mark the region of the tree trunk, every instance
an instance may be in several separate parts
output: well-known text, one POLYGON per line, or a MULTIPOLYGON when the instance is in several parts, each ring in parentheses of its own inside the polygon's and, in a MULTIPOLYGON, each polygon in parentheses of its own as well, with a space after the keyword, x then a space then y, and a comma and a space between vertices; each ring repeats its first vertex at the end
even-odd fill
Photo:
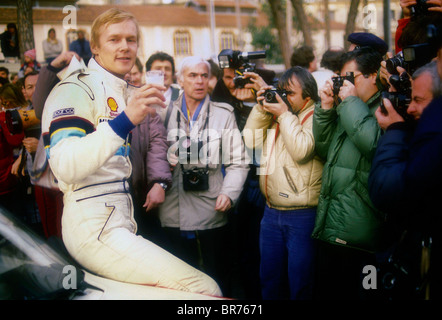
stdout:
POLYGON ((348 49, 350 44, 347 40, 348 36, 349 35, 354 32, 355 26, 355 22, 358 11, 360 0, 351 0, 350 8, 348 14, 347 22, 346 27, 344 38, 344 47, 346 51, 348 49))
POLYGON ((284 11, 281 0, 269 0, 271 11, 278 33, 280 46, 283 59, 286 68, 290 68, 290 60, 292 52, 292 49, 290 44, 290 40, 287 32, 285 20, 284 11))
POLYGON ((325 38, 326 48, 329 48, 331 45, 330 23, 329 4, 328 6, 329 1, 328 0, 324 0, 324 14, 325 32, 325 38))
POLYGON ((299 26, 303 34, 304 40, 304 44, 313 47, 313 43, 311 34, 311 30, 303 7, 303 1, 301 0, 291 0, 294 10, 299 22, 299 26))
POLYGON ((24 52, 31 49, 35 48, 33 30, 33 21, 32 8, 33 0, 17 0, 17 25, 19 37, 20 53, 20 57, 23 62, 24 58, 24 52))

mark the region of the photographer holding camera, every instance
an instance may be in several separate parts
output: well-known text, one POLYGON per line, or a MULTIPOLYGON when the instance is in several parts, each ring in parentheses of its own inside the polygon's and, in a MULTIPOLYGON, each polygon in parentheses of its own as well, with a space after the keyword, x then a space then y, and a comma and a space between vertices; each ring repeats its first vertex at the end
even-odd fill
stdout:
MULTIPOLYGON (((265 204, 265 200, 259 188, 259 178, 256 173, 258 167, 256 158, 259 152, 246 148, 247 153, 253 160, 241 195, 233 211, 229 222, 232 227, 233 249, 237 252, 236 256, 238 260, 239 271, 246 299, 261 299, 261 288, 259 282, 259 265, 260 261, 259 248, 259 225, 262 217, 265 204)), ((253 106, 257 103, 256 94, 261 87, 274 82, 275 72, 261 68, 257 68, 255 64, 250 63, 250 57, 260 56, 259 52, 246 53, 227 49, 221 51, 219 58, 222 75, 215 86, 212 96, 213 101, 228 103, 233 107, 238 128, 242 132, 253 106)))
POLYGON ((401 38, 405 45, 403 51, 423 48, 433 56, 421 55, 409 55, 414 58, 407 61, 407 54, 403 58, 404 63, 397 66, 397 73, 409 75, 412 71, 411 88, 411 100, 405 107, 407 114, 412 116, 415 121, 409 121, 399 112, 396 101, 384 99, 385 111, 379 110, 375 113, 379 123, 385 132, 378 144, 369 179, 370 195, 375 205, 386 212, 397 238, 388 261, 391 261, 408 272, 406 277, 402 277, 400 272, 392 272, 396 280, 393 287, 396 291, 391 290, 393 298, 422 299, 440 299, 442 295, 442 280, 438 272, 441 266, 441 227, 439 198, 441 193, 440 182, 442 178, 441 130, 442 108, 441 94, 442 62, 442 13, 423 15, 420 20, 427 23, 415 24, 411 21, 403 31, 401 38), (421 66, 415 71, 409 66, 421 66), (427 62, 437 56, 437 61, 427 62))
POLYGON ((217 281, 225 295, 229 295, 225 282, 231 266, 229 265, 231 254, 228 250, 229 233, 226 227, 230 209, 236 202, 242 190, 249 169, 241 136, 236 124, 233 109, 230 105, 211 101, 208 92, 208 83, 210 72, 210 64, 205 60, 196 56, 183 58, 177 77, 183 91, 174 104, 168 124, 168 140, 173 143, 169 150, 169 160, 173 166, 172 186, 166 193, 166 200, 159 208, 159 218, 169 241, 166 246, 173 253, 195 267, 203 269, 217 281), (226 171, 223 177, 222 165, 226 171))
POLYGON ((406 120, 396 110, 391 101, 384 99, 385 112, 379 108, 376 112, 376 116, 381 128, 386 131, 379 141, 378 146, 372 165, 369 178, 369 186, 370 196, 374 204, 380 209, 387 213, 392 227, 391 237, 398 249, 394 257, 399 259, 399 253, 406 248, 407 252, 406 259, 401 255, 400 259, 410 264, 404 266, 408 272, 407 283, 397 281, 396 288, 403 285, 401 292, 391 290, 393 298, 397 298, 399 293, 404 298, 420 298, 425 297, 422 291, 416 291, 424 277, 417 271, 421 263, 422 239, 428 239, 426 233, 421 233, 423 220, 409 219, 413 212, 409 209, 415 210, 404 197, 405 185, 405 172, 411 140, 416 127, 424 111, 433 99, 441 95, 441 82, 437 70, 437 62, 433 61, 415 71, 412 78, 411 101, 406 111, 414 120, 406 120), (403 241, 398 241, 401 236, 405 237, 403 241), (412 226, 409 221, 414 221, 412 226))
POLYGON ((266 202, 260 231, 261 275, 262 299, 312 299, 314 249, 311 234, 313 229, 321 182, 323 163, 316 155, 312 129, 312 124, 314 105, 319 99, 316 83, 312 75, 304 68, 297 66, 286 71, 279 81, 279 87, 275 90, 268 86, 263 87, 257 94, 259 103, 254 106, 247 121, 244 132, 244 138, 247 148, 262 150, 259 180, 261 192, 265 196, 266 202), (288 288, 289 295, 285 296, 288 288))
POLYGON ((380 93, 376 84, 377 71, 382 60, 381 54, 373 49, 365 47, 345 53, 342 60, 341 77, 353 78, 354 84, 345 78, 337 98, 333 92, 333 82, 330 78, 321 91, 321 106, 316 106, 313 119, 313 131, 317 153, 326 160, 322 177, 322 184, 314 230, 312 235, 317 241, 318 253, 317 257, 316 298, 321 299, 353 299, 361 297, 362 287, 361 275, 364 266, 375 263, 374 254, 382 244, 383 214, 373 206, 368 195, 368 176, 372 160, 381 131, 374 114, 380 103, 380 93), (343 101, 337 103, 338 98, 343 101))

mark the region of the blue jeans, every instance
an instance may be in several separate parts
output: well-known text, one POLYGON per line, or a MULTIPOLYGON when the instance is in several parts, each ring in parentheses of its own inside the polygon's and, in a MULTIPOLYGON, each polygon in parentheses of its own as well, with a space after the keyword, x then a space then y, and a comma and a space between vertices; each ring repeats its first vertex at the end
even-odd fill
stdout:
POLYGON ((314 271, 314 242, 311 236, 315 222, 316 208, 285 211, 270 208, 266 205, 263 218, 261 222, 260 237, 260 246, 261 260, 260 273, 263 299, 271 300, 284 299, 312 299, 312 294, 314 271))

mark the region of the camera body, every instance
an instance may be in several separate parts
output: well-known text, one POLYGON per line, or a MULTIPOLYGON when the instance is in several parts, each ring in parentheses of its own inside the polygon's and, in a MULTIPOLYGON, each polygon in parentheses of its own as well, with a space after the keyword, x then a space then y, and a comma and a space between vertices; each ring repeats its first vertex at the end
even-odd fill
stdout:
POLYGON ((244 88, 246 84, 251 83, 252 83, 250 79, 246 78, 243 76, 244 72, 255 72, 255 68, 249 64, 247 67, 238 69, 239 70, 235 70, 235 76, 233 80, 234 84, 236 88, 244 88))
POLYGON ((22 110, 13 109, 5 111, 5 118, 8 129, 11 134, 16 134, 24 132, 26 133, 26 136, 31 137, 39 138, 41 130, 41 123, 39 119, 35 115, 35 110, 22 110))
POLYGON ((395 56, 391 58, 386 60, 386 67, 387 71, 391 74, 398 74, 398 72, 396 68, 399 67, 406 69, 407 69, 407 64, 404 59, 403 52, 401 51, 395 56))
POLYGON ((242 52, 237 50, 227 49, 223 49, 218 56, 220 69, 231 68, 235 70, 235 76, 233 80, 236 88, 243 88, 247 83, 251 83, 251 81, 243 76, 244 72, 255 72, 255 64, 248 62, 252 59, 260 59, 266 57, 266 51, 242 52))
POLYGON ((436 52, 432 44, 428 43, 421 44, 411 45, 406 47, 394 57, 386 60, 386 68, 389 73, 393 75, 398 75, 397 67, 401 67, 405 69, 409 74, 413 74, 418 68, 428 63, 436 56, 436 52))
POLYGON ((197 168, 196 167, 189 169, 182 169, 183 185, 183 189, 186 191, 207 191, 209 188, 209 170, 206 168, 197 168))
POLYGON ((416 4, 412 6, 409 7, 410 11, 410 16, 413 18, 423 15, 424 15, 428 12, 428 8, 433 6, 432 4, 428 4, 427 1, 428 0, 416 0, 416 4))
MULTIPOLYGON (((411 119, 407 112, 408 107, 411 101, 411 98, 405 94, 400 92, 388 92, 386 91, 382 92, 382 99, 387 98, 392 104, 395 110, 406 120, 410 118, 411 119)), ((382 100, 381 101, 381 109, 384 113, 385 114, 387 113, 384 105, 383 104, 382 100)))
POLYGON ((336 97, 339 93, 340 89, 342 86, 344 82, 344 80, 347 80, 354 84, 354 73, 352 72, 347 72, 345 76, 339 76, 333 77, 331 78, 333 82, 333 93, 336 97))
POLYGON ((203 141, 198 139, 197 141, 192 139, 188 136, 185 136, 179 139, 179 147, 177 153, 178 158, 181 165, 183 181, 183 189, 186 191, 205 191, 209 189, 209 178, 208 180, 209 172, 208 167, 204 168, 200 168, 194 167, 190 169, 184 169, 183 163, 199 163, 199 153, 203 146, 203 141))
POLYGON ((277 98, 276 100, 276 95, 279 94, 282 99, 283 97, 284 101, 287 97, 287 92, 288 91, 275 88, 271 88, 266 90, 263 95, 265 99, 266 102, 271 103, 278 103, 277 98))
POLYGON ((397 91, 393 92, 382 91, 382 97, 380 106, 383 113, 386 114, 387 112, 383 103, 384 98, 388 99, 392 103, 393 107, 399 115, 407 121, 412 121, 414 120, 407 112, 408 107, 411 102, 411 82, 408 74, 405 72, 400 75, 392 75, 389 80, 391 84, 397 91))

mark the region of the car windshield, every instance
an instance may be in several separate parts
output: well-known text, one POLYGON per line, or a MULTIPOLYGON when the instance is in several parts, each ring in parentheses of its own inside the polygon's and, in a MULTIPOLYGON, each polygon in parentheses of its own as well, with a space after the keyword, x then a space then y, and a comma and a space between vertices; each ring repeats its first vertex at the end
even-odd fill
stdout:
POLYGON ((68 296, 73 293, 72 288, 76 289, 78 283, 82 281, 82 273, 80 270, 80 277, 69 278, 73 269, 77 277, 77 269, 73 265, 51 246, 37 235, 31 230, 23 225, 7 211, 0 207, 0 299, 5 300, 42 299, 50 299, 59 298, 63 296, 68 296), (71 285, 74 279, 76 285, 71 285))

